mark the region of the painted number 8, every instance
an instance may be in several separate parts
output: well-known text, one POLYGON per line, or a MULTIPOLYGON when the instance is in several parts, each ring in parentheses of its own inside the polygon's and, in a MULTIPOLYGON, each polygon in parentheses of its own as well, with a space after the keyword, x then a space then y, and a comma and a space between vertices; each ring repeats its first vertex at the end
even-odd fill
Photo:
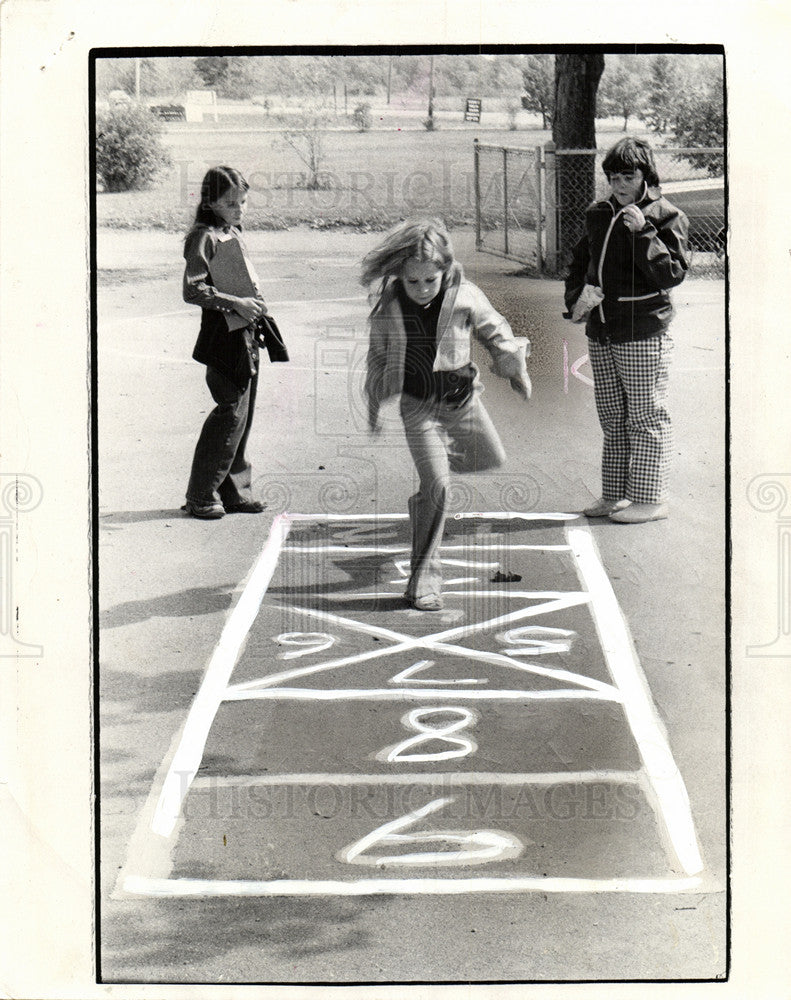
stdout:
POLYGON ((402 718, 402 724, 418 733, 391 748, 386 748, 377 754, 377 759, 389 762, 402 761, 418 762, 439 761, 464 757, 476 751, 478 745, 470 738, 451 735, 476 723, 478 717, 471 709, 451 707, 415 708, 402 718), (429 752, 415 752, 420 745, 437 740, 453 745, 452 749, 429 752), (449 721, 436 720, 432 725, 421 720, 433 716, 451 716, 449 721))

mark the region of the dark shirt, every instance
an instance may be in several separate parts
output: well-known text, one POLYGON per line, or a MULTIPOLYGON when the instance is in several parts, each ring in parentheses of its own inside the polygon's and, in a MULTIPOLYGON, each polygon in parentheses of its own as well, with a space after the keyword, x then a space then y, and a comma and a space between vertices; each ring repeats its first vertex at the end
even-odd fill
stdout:
POLYGON ((436 339, 438 318, 444 296, 441 291, 426 307, 410 299, 399 282, 397 289, 398 300, 401 308, 406 336, 406 344, 403 391, 416 398, 423 399, 435 398, 435 382, 433 368, 436 355, 436 339))
POLYGON ((424 306, 410 299, 399 281, 396 291, 403 318, 406 337, 403 392, 415 398, 430 400, 440 400, 459 406, 466 402, 471 394, 475 371, 471 363, 455 371, 433 371, 437 348, 437 329, 439 316, 444 298, 444 291, 439 293, 428 305, 424 306))

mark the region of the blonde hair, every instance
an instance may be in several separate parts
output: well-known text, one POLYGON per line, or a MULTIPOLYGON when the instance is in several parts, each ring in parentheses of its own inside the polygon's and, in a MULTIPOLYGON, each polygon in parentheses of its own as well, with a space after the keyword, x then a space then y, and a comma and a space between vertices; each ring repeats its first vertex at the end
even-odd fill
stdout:
POLYGON ((413 259, 421 262, 432 261, 446 274, 454 264, 453 250, 447 230, 441 221, 433 218, 403 222, 389 232, 381 244, 365 256, 362 262, 361 283, 367 287, 379 279, 382 283, 380 293, 389 278, 400 276, 405 263, 413 259))

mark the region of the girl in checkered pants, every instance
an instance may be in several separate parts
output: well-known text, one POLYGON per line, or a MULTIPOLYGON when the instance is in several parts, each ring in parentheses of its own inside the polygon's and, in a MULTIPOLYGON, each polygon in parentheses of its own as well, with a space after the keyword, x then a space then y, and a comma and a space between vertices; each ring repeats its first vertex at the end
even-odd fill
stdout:
POLYGON ((604 437, 602 464, 602 498, 583 512, 589 517, 606 517, 619 523, 639 523, 667 517, 667 477, 671 446, 671 425, 666 406, 668 371, 673 345, 668 329, 673 313, 670 289, 684 281, 688 266, 686 247, 688 224, 685 215, 662 197, 651 147, 641 140, 627 137, 615 144, 606 155, 602 166, 611 188, 610 198, 593 204, 586 213, 586 233, 575 248, 565 287, 566 317, 586 324, 597 411, 604 437))

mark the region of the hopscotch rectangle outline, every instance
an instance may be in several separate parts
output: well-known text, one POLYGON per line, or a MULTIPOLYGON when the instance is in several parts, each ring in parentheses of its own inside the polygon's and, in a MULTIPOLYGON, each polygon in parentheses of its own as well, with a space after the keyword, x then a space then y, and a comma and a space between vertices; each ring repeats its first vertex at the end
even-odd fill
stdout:
MULTIPOLYGON (((686 790, 660 723, 625 620, 588 528, 565 528, 578 576, 590 594, 591 613, 610 673, 623 697, 628 722, 643 762, 646 789, 665 836, 667 850, 679 860, 685 876, 607 879, 523 877, 473 877, 454 879, 278 880, 274 881, 168 878, 173 835, 183 826, 182 805, 197 775, 208 735, 269 585, 292 524, 301 521, 373 521, 406 519, 407 515, 277 514, 262 552, 238 592, 239 596, 229 615, 192 706, 154 780, 131 841, 127 859, 112 895, 118 897, 138 895, 162 897, 191 896, 341 895, 490 892, 591 892, 664 893, 700 891, 703 868, 686 790), (149 875, 135 874, 148 869, 149 875)), ((460 514, 457 518, 478 518, 571 521, 577 514, 500 512, 460 514)))

